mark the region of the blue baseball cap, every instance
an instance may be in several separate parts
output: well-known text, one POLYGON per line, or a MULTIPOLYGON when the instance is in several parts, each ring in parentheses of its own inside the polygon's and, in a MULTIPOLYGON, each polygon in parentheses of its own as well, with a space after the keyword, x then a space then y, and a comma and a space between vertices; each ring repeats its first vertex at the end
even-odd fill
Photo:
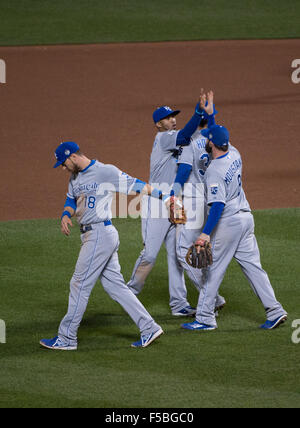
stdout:
POLYGON ((72 142, 62 142, 57 148, 55 151, 55 156, 57 160, 56 165, 55 163, 54 168, 56 168, 64 163, 71 155, 72 154, 80 150, 79 146, 76 143, 72 142))
POLYGON ((219 147, 228 145, 229 141, 229 131, 225 127, 218 125, 213 125, 212 127, 208 128, 205 129, 201 131, 201 134, 209 140, 213 142, 216 146, 220 146, 219 147))
POLYGON ((162 106, 154 111, 153 115, 153 119, 155 124, 160 121, 172 115, 174 116, 180 113, 180 110, 172 110, 170 107, 166 106, 162 106))

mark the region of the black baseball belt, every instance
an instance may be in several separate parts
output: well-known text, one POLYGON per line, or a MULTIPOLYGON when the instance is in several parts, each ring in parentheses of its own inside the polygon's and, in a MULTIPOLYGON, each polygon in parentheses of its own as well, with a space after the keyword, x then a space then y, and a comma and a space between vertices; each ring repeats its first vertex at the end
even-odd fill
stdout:
MULTIPOLYGON (((93 230, 93 225, 80 225, 80 232, 83 234, 88 232, 92 230, 93 230)), ((109 220, 107 220, 103 222, 105 226, 113 225, 111 224, 113 223, 109 220)))

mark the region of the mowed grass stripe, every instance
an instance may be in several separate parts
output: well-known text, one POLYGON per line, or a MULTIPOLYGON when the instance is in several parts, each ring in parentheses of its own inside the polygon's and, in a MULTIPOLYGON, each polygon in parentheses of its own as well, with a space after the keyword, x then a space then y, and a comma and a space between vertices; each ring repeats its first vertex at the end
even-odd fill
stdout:
POLYGON ((150 42, 190 40, 245 39, 255 39, 298 38, 300 34, 299 24, 300 4, 293 0, 287 0, 283 3, 279 0, 246 0, 242 1, 234 0, 216 0, 212 2, 200 2, 196 0, 166 0, 162 2, 158 0, 112 0, 108 2, 103 0, 55 0, 39 2, 35 0, 0 0, 1 12, 0 46, 21 45, 66 44, 132 42, 150 42))

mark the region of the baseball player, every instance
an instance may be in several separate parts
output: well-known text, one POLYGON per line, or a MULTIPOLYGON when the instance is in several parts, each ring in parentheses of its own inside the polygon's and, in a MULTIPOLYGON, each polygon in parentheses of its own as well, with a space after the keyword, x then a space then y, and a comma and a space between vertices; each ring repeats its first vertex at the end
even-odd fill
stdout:
POLYGON ((250 207, 245 195, 242 184, 242 160, 239 151, 231 145, 229 151, 229 131, 224 127, 216 125, 202 131, 202 135, 208 139, 206 150, 211 153, 213 158, 205 174, 205 180, 207 195, 207 203, 210 207, 210 211, 202 233, 195 243, 203 248, 205 241, 211 241, 213 256, 213 263, 208 269, 207 277, 200 292, 195 322, 183 324, 182 328, 190 330, 215 330, 217 326, 214 310, 215 306, 215 298, 228 266, 234 257, 239 263, 253 290, 265 308, 267 320, 260 328, 267 329, 273 329, 279 325, 287 319, 287 314, 276 298, 267 274, 262 268, 260 260, 260 254, 254 232, 254 222, 250 207))
MULTIPOLYGON (((206 210, 204 176, 207 168, 211 160, 210 154, 205 150, 208 139, 201 134, 201 130, 214 125, 217 112, 213 103, 214 95, 210 90, 208 94, 203 96, 201 102, 200 106, 202 110, 200 125, 197 131, 193 134, 191 144, 188 146, 184 147, 178 159, 178 172, 174 183, 181 186, 174 186, 173 191, 176 196, 182 190, 183 195, 184 207, 187 214, 187 223, 177 225, 177 233, 176 248, 178 260, 197 289, 201 288, 203 281, 205 281, 206 271, 189 266, 186 261, 186 255, 189 248, 197 239, 201 232, 207 215, 206 210)), ((216 312, 222 309, 226 302, 224 298, 218 294, 216 297, 215 308, 216 312)))
MULTIPOLYGON (((195 314, 195 309, 191 307, 187 299, 187 292, 184 277, 184 271, 177 258, 176 249, 176 226, 171 224, 168 219, 168 214, 166 209, 161 202, 159 207, 153 207, 150 198, 145 197, 143 201, 143 208, 144 212, 142 220, 142 232, 144 247, 136 263, 130 280, 127 284, 134 294, 139 294, 142 290, 146 280, 153 267, 162 244, 165 243, 167 251, 169 278, 170 306, 173 316, 191 316, 195 314)), ((170 188, 173 184, 176 176, 178 164, 177 163, 178 154, 183 146, 190 144, 191 137, 198 128, 201 118, 200 103, 198 103, 194 114, 190 120, 182 130, 176 131, 176 117, 180 112, 180 110, 173 110, 167 106, 163 106, 154 111, 153 116, 154 123, 158 131, 155 139, 151 156, 150 167, 150 178, 149 183, 162 189, 166 192, 170 192, 170 188)))
POLYGON ((156 339, 163 334, 163 330, 152 318, 137 298, 125 284, 120 268, 118 257, 119 237, 117 231, 111 222, 112 215, 111 206, 114 192, 121 192, 125 194, 132 192, 145 193, 157 198, 163 198, 162 192, 135 178, 130 177, 112 165, 106 165, 95 160, 91 160, 81 153, 78 144, 71 142, 64 142, 55 150, 57 161, 54 167, 63 166, 71 175, 67 197, 61 220, 61 232, 68 236, 72 225, 71 217, 75 214, 80 225, 82 246, 74 273, 70 285, 70 291, 68 312, 61 322, 58 334, 54 339, 42 339, 40 344, 47 348, 57 350, 77 350, 77 332, 87 306, 90 294, 97 280, 100 279, 106 292, 123 307, 133 320, 141 332, 141 339, 131 345, 135 347, 146 347, 156 339))

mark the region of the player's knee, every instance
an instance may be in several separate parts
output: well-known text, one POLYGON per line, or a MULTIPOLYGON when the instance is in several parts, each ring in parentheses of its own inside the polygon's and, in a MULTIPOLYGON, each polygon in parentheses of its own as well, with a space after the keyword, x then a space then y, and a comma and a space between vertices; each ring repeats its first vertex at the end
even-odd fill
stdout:
POLYGON ((153 251, 150 249, 146 249, 144 250, 143 251, 143 258, 144 262, 148 263, 149 264, 154 265, 157 257, 157 253, 153 251))
POLYGON ((91 291, 93 287, 93 283, 89 283, 82 281, 84 280, 80 277, 74 276, 73 277, 70 282, 70 287, 72 298, 80 300, 81 304, 87 304, 88 301, 90 296, 91 291))
POLYGON ((74 289, 76 289, 80 287, 81 279, 80 277, 74 274, 74 275, 71 280, 70 283, 70 287, 74 289))
POLYGON ((156 257, 152 256, 154 255, 150 255, 146 257, 145 256, 145 261, 147 264, 154 265, 156 260, 156 257))

